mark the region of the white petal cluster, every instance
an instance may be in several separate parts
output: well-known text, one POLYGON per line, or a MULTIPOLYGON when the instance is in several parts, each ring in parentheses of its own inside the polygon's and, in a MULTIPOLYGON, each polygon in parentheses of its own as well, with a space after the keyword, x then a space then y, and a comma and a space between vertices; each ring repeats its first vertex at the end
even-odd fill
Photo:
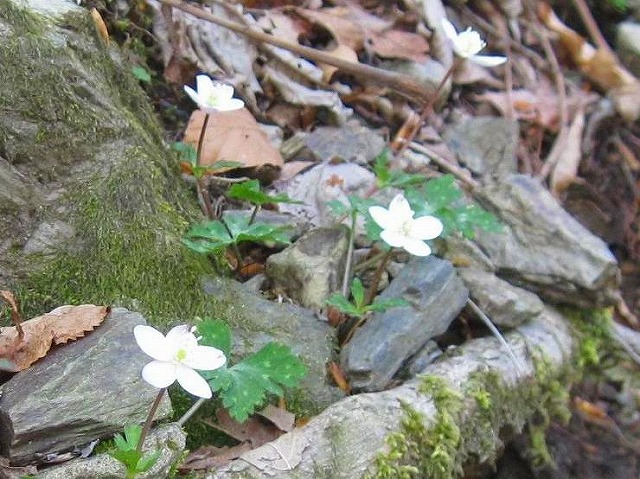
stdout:
POLYGON ((483 66, 490 67, 496 66, 505 63, 508 58, 501 56, 495 56, 477 55, 486 45, 480 36, 479 33, 470 28, 458 33, 452 23, 446 19, 442 19, 442 25, 445 33, 452 43, 455 53, 461 57, 467 59, 483 66))
POLYGON ((226 362, 226 358, 223 352, 213 347, 198 345, 198 340, 187 325, 176 326, 167 333, 166 337, 160 332, 152 327, 143 325, 139 325, 134 328, 134 336, 141 350, 155 360, 144 366, 142 376, 145 381, 157 388, 165 388, 177 381, 186 391, 196 396, 207 399, 212 397, 212 392, 206 380, 194 370, 214 370, 223 366, 226 362))
POLYGON ((398 194, 392 199, 388 209, 380 206, 371 206, 368 211, 374 220, 383 230, 380 235, 382 240, 392 247, 400 247, 412 254, 418 256, 428 256, 431 252, 431 248, 423 241, 437 238, 442 232, 444 226, 438 218, 431 216, 424 216, 413 219, 414 213, 406 199, 402 194, 398 194))
POLYGON ((196 75, 196 90, 186 85, 184 87, 185 91, 198 106, 202 110, 206 113, 213 113, 217 111, 229 111, 243 108, 244 102, 241 100, 233 98, 234 90, 232 86, 220 83, 214 83, 210 77, 206 75, 196 75))

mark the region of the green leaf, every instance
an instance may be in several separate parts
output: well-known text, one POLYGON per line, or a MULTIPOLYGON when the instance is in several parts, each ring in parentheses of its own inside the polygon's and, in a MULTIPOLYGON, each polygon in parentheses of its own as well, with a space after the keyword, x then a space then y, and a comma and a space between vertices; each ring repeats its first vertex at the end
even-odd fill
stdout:
POLYGON ((432 210, 435 211, 443 207, 451 206, 457 201, 463 198, 463 194, 455 182, 455 179, 453 175, 444 175, 444 176, 427 181, 424 187, 424 198, 432 210))
POLYGON ((280 396, 284 393, 281 387, 295 387, 308 370, 291 351, 289 347, 276 343, 269 343, 253 355, 229 368, 224 367, 213 371, 203 371, 202 375, 207 379, 213 391, 217 391, 222 399, 224 407, 228 409, 230 415, 240 422, 245 421, 264 401, 268 392, 280 396))
POLYGON ((213 220, 193 226, 186 234, 182 241, 185 245, 196 252, 206 254, 219 252, 234 242, 234 239, 232 238, 222 222, 218 220, 213 220))
POLYGON ((136 78, 140 81, 146 83, 150 83, 151 81, 151 75, 149 71, 145 68, 141 66, 134 66, 131 71, 135 78, 136 78))
POLYGON ((341 294, 334 293, 326 300, 326 304, 335 308, 350 316, 357 317, 361 317, 362 313, 355 305, 350 302, 341 294))
POLYGON ((358 277, 354 277, 351 286, 351 293, 356 307, 359 311, 363 308, 365 300, 365 291, 363 285, 361 281, 358 277))
POLYGON ((114 441, 115 445, 119 450, 126 451, 131 449, 128 443, 121 434, 116 434, 114 437, 114 441))
POLYGON ((231 331, 228 325, 224 321, 216 319, 204 319, 196 324, 198 334, 202 336, 202 338, 199 342, 200 345, 211 346, 220 349, 224 353, 227 358, 230 356, 232 340, 231 339, 231 331))
POLYGON ((197 150, 190 144, 183 142, 175 142, 171 144, 171 149, 177 152, 180 160, 188 162, 195 166, 197 159, 197 150))
POLYGON ((160 450, 157 450, 152 453, 146 455, 139 459, 136 465, 136 472, 141 473, 148 471, 157 461, 159 457, 161 452, 160 450))
POLYGON ((137 448, 140 438, 142 434, 142 427, 137 424, 129 424, 124 426, 124 432, 126 441, 130 447, 134 449, 137 448))
POLYGON ((117 460, 124 464, 127 470, 128 471, 132 472, 136 470, 136 467, 140 459, 141 453, 136 450, 124 450, 116 449, 109 451, 109 454, 117 460))
POLYGON ((286 244, 290 243, 291 231, 291 227, 287 226, 275 226, 264 223, 256 222, 249 225, 249 217, 242 215, 238 215, 230 214, 225 216, 224 220, 230 231, 234 240, 238 243, 245 241, 252 241, 260 243, 265 243, 286 244))
POLYGON ((338 200, 332 200, 326 203, 329 208, 330 208, 331 212, 334 216, 341 217, 345 215, 349 214, 349 207, 342 202, 338 200))
POLYGON ((282 193, 275 195, 268 195, 260 190, 260 184, 258 180, 251 180, 235 184, 230 187, 228 193, 229 197, 244 200, 257 205, 277 203, 294 203, 299 204, 303 202, 292 200, 286 193, 282 193))
POLYGON ((389 299, 381 298, 376 298, 373 303, 367 306, 367 310, 377 312, 383 312, 389 309, 397 307, 403 307, 411 305, 406 300, 399 298, 387 298, 389 299))
POLYGON ((474 239, 476 227, 485 231, 498 233, 503 231, 502 225, 498 219, 494 215, 475 204, 471 204, 454 209, 453 213, 455 218, 456 226, 466 238, 474 239))
POLYGON ((408 174, 401 170, 396 169, 394 170, 390 169, 390 162, 388 158, 388 150, 385 150, 376 157, 373 169, 376 176, 378 188, 392 187, 401 188, 412 185, 424 183, 425 181, 425 177, 418 174, 408 174))

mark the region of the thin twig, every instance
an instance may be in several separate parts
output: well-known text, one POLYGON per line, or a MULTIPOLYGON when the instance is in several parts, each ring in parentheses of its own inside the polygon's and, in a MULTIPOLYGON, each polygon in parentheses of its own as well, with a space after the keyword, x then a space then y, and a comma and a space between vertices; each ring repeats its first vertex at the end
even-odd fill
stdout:
POLYGON ((585 0, 573 0, 573 3, 579 14, 592 40, 598 49, 605 50, 608 54, 613 55, 613 53, 611 49, 599 28, 585 0))
POLYGON ((351 269, 353 260, 354 238, 356 225, 357 213, 356 211, 353 211, 351 215, 352 219, 349 231, 348 243, 348 247, 345 268, 342 282, 342 286, 341 290, 343 296, 347 297, 349 288, 349 281, 351 274, 351 269))
POLYGON ((171 6, 196 17, 213 23, 246 36, 254 41, 267 43, 290 51, 314 61, 334 66, 341 70, 354 76, 365 82, 370 82, 387 87, 415 99, 423 101, 433 96, 433 89, 410 76, 385 70, 368 65, 343 60, 325 52, 293 43, 255 29, 250 26, 240 24, 221 18, 194 5, 188 4, 180 0, 159 0, 160 3, 171 6))
POLYGON ((419 144, 412 141, 410 148, 429 157, 430 160, 447 172, 452 174, 472 189, 478 188, 479 183, 473 179, 467 171, 452 164, 441 157, 434 152, 419 144))
POLYGON ((515 366, 519 375, 524 377, 525 373, 525 370, 521 363, 513 351, 500 332, 495 326, 488 316, 483 312, 475 302, 468 298, 467 304, 489 329, 498 340, 509 355, 515 366))
POLYGON ((377 293, 378 287, 383 273, 385 269, 391 258, 393 250, 391 249, 385 253, 385 254, 374 273, 374 275, 370 285, 369 286, 365 299, 365 305, 371 304, 373 300, 377 293))

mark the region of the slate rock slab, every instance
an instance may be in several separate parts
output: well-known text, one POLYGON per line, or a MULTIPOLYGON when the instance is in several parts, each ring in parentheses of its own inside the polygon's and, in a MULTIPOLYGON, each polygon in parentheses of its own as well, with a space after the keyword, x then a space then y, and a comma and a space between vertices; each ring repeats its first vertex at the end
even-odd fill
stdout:
POLYGON ((489 272, 474 268, 458 268, 458 273, 469 290, 472 297, 483 312, 488 315, 495 325, 512 328, 531 320, 541 313, 544 307, 543 303, 537 295, 529 291, 512 285, 489 272))
MULTIPOLYGON (((13 465, 25 465, 42 454, 62 452, 120 431, 126 423, 143 423, 158 391, 141 379, 141 368, 151 360, 139 348, 133 336, 133 327, 146 322, 141 315, 122 308, 115 308, 102 324, 83 338, 55 348, 31 367, 17 374, 2 386, 3 395, 0 399, 0 455, 9 457, 13 465)), ((157 419, 168 417, 172 410, 166 396, 158 410, 157 419)))
MULTIPOLYGON (((160 449, 160 456, 150 470, 145 473, 136 476, 136 479, 148 479, 169 477, 169 472, 174 463, 180 459, 185 448, 186 437, 181 427, 174 423, 170 423, 151 429, 143 447, 144 453, 151 453, 160 449)), ((102 453, 88 458, 77 458, 61 465, 49 468, 38 473, 38 479, 126 479, 126 472, 124 466, 118 461, 106 453, 102 453)))
POLYGON ((467 166, 472 172, 481 176, 503 176, 517 172, 516 150, 519 142, 519 126, 517 121, 496 117, 473 117, 446 129, 443 136, 450 149, 457 154, 461 162, 467 166))
POLYGON ((485 255, 490 259, 498 276, 510 282, 535 292, 543 298, 554 302, 575 305, 581 307, 593 307, 613 302, 620 278, 616 260, 604 242, 586 229, 564 210, 545 188, 537 180, 525 175, 512 175, 479 188, 474 194, 484 207, 497 214, 505 226, 503 233, 478 232, 476 241, 485 255))
POLYGON ((352 339, 341 351, 341 364, 350 381, 352 388, 357 391, 378 391, 384 389, 406 360, 413 355, 432 338, 444 333, 452 321, 463 308, 468 298, 468 291, 461 279, 457 276, 455 268, 449 262, 433 256, 423 258, 413 258, 380 296, 384 298, 404 298, 411 306, 393 308, 381 313, 374 314, 371 319, 356 331, 352 339))
POLYGON ((335 345, 335 330, 325 321, 320 320, 312 311, 287 302, 279 303, 267 300, 248 290, 240 283, 224 278, 209 278, 204 285, 204 291, 215 296, 218 300, 228 305, 227 311, 228 317, 234 317, 237 324, 242 324, 242 328, 233 329, 232 363, 256 352, 268 343, 274 341, 290 346, 294 354, 298 355, 308 368, 308 375, 302 379, 300 387, 307 405, 316 411, 326 407, 344 396, 342 391, 329 383, 326 372, 326 363, 333 358, 333 352, 335 345))
POLYGON ((332 228, 317 228, 310 231, 291 246, 276 254, 272 255, 267 259, 265 273, 271 282, 271 286, 277 290, 281 289, 290 298, 305 307, 318 310, 322 308, 330 294, 339 290, 343 277, 349 243, 349 231, 347 227, 342 225, 332 228))

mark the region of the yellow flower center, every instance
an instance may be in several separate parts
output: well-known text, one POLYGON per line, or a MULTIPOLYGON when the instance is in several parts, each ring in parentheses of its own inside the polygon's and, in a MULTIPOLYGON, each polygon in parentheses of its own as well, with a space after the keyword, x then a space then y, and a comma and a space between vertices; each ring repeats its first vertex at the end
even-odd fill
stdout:
POLYGON ((177 350, 175 354, 175 360, 179 362, 183 362, 185 360, 187 356, 187 351, 183 348, 181 348, 177 350))

